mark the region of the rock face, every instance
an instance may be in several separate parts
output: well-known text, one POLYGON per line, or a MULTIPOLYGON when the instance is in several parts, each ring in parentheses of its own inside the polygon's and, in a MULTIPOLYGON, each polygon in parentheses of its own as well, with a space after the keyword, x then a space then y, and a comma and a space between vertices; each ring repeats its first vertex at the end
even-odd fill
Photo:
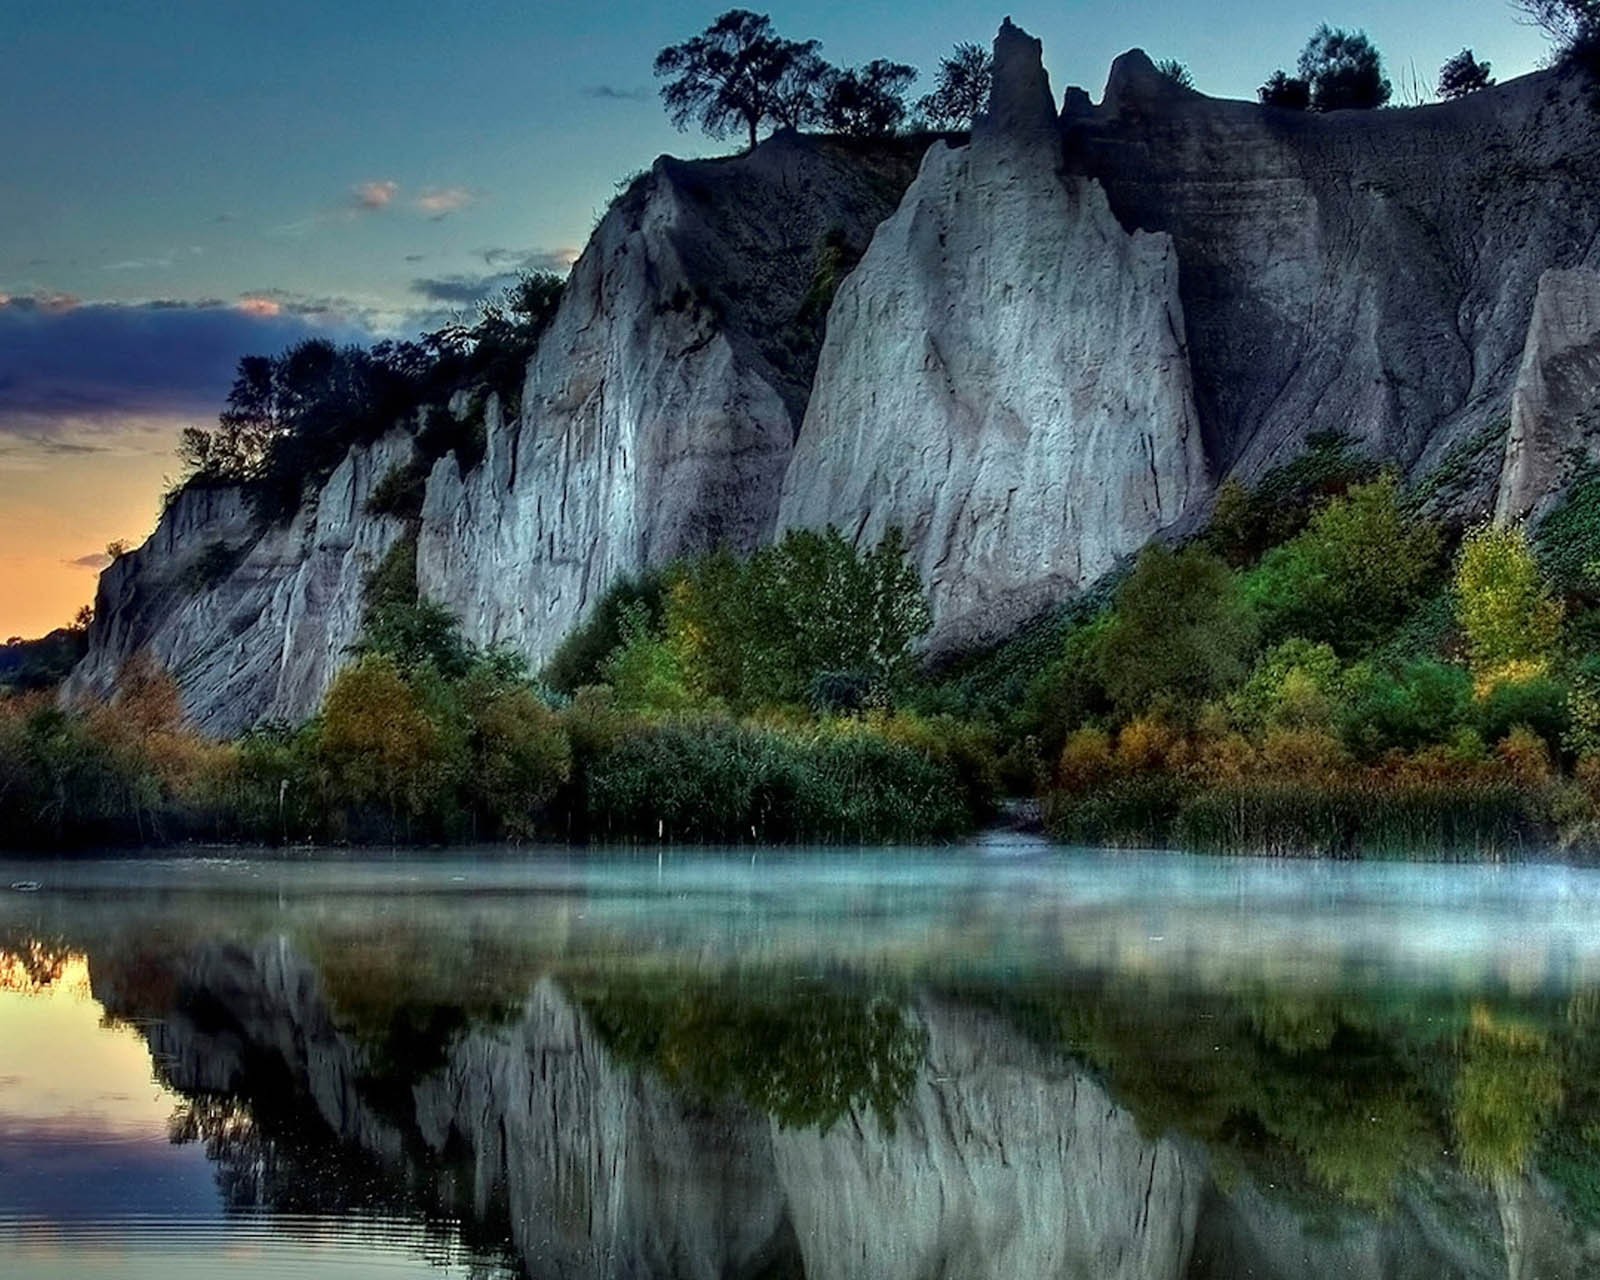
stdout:
POLYGON ((1512 400, 1511 427, 1507 441, 1496 514, 1500 520, 1517 520, 1542 511, 1570 477, 1574 456, 1594 458, 1600 439, 1600 270, 1582 268, 1547 272, 1541 278, 1512 400))
POLYGON ((368 446, 356 447, 286 525, 261 528, 240 491, 232 488, 194 488, 179 494, 143 547, 118 559, 101 577, 87 654, 65 687, 66 698, 110 695, 123 666, 135 653, 146 652, 178 679, 188 715, 205 732, 228 736, 267 719, 302 720, 314 710, 360 632, 365 578, 405 532, 405 522, 365 510, 371 491, 395 468, 409 464, 415 451, 409 433, 397 431, 368 446))
POLYGON ((994 102, 965 149, 934 144, 899 210, 885 223, 833 306, 810 406, 783 492, 779 528, 835 526, 870 544, 894 524, 904 529, 930 595, 937 648, 991 639, 1114 566, 1204 498, 1208 486, 1190 380, 1177 258, 1169 236, 1121 229, 1097 181, 1063 172, 1061 140, 1039 44, 1007 23, 996 44, 994 102))
POLYGON ((896 143, 864 147, 782 134, 745 157, 690 164, 663 159, 608 214, 573 271, 560 311, 530 366, 519 412, 490 414, 486 462, 464 477, 453 456, 440 461, 429 480, 419 550, 420 589, 458 612, 472 641, 509 643, 541 661, 615 579, 719 544, 746 552, 770 537, 783 478, 806 401, 831 277, 859 253, 909 181, 916 149, 896 143))
POLYGON ((1251 477, 1298 454, 1311 431, 1343 431, 1418 478, 1451 454, 1476 465, 1456 504, 1459 514, 1479 515, 1493 505, 1503 435, 1539 276, 1549 268, 1600 262, 1600 121, 1581 77, 1540 73, 1449 103, 1413 109, 1307 114, 1210 99, 1176 88, 1138 51, 1116 60, 1100 108, 1071 92, 1061 121, 1071 169, 1099 179, 1122 226, 1169 233, 1176 247, 1196 399, 1213 475, 1251 477))

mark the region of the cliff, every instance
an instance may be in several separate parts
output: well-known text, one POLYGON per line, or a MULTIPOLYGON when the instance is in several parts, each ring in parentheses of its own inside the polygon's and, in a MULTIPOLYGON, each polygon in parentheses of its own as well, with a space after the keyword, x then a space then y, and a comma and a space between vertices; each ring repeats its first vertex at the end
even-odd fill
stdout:
POLYGON ((472 641, 510 643, 537 658, 546 656, 616 578, 720 545, 747 552, 769 537, 812 378, 830 276, 861 251, 910 178, 916 150, 907 143, 856 145, 784 134, 743 157, 691 164, 661 159, 606 216, 573 271, 559 313, 530 365, 519 414, 491 413, 486 461, 465 476, 453 456, 441 460, 429 478, 419 549, 419 587, 458 612, 472 641))
POLYGON ((992 639, 1105 572, 1205 498, 1208 482, 1187 357, 1178 262, 1170 236, 1119 227, 1098 181, 1062 170, 1062 147, 1039 44, 1007 23, 997 41, 994 101, 965 148, 934 144, 898 211, 883 226, 833 306, 816 382, 779 510, 779 528, 836 526, 873 544, 893 525, 904 529, 929 593, 938 648, 992 639))
POLYGON ((137 652, 146 652, 178 679, 189 715, 203 731, 227 735, 268 719, 302 720, 314 710, 360 633, 365 579, 406 531, 405 520, 367 512, 368 497, 392 470, 410 463, 415 449, 410 433, 398 429, 369 446, 355 447, 284 525, 263 526, 238 488, 189 488, 177 494, 144 546, 117 559, 101 576, 86 655, 63 688, 66 699, 111 694, 123 665, 137 652))
MULTIPOLYGON (((790 527, 835 525, 864 541, 900 524, 932 594, 935 651, 991 640, 1103 573, 1152 537, 1196 528, 1223 478, 1250 479, 1299 453, 1311 432, 1343 431, 1414 479, 1447 474, 1433 501, 1451 519, 1544 512, 1591 441, 1600 386, 1600 121, 1579 75, 1543 72, 1439 106, 1317 116, 1206 98, 1163 79, 1139 51, 1117 59, 1099 106, 1074 88, 1057 111, 1036 43, 1008 24, 998 40, 994 99, 967 146, 940 141, 910 140, 860 144, 783 134, 736 159, 656 163, 601 220, 528 371, 519 406, 489 405, 485 461, 438 460, 428 479, 418 538, 418 586, 459 613, 471 641, 512 645, 538 665, 616 577, 720 544, 747 551, 790 527)), ((361 568, 401 533, 391 520, 361 517, 355 491, 384 469, 360 450, 285 529, 248 531, 228 494, 186 494, 143 551, 107 570, 89 652, 71 691, 106 691, 124 657, 145 646, 178 675, 193 714, 217 731, 310 712, 360 617, 361 568), (186 570, 205 545, 249 543, 237 569, 198 583, 186 570)))

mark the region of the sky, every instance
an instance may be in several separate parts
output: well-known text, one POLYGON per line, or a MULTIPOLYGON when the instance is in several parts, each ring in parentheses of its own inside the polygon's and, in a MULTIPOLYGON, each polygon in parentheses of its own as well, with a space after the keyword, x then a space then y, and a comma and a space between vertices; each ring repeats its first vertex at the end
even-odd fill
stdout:
MULTIPOLYGON (((275 351, 314 333, 351 341, 417 333, 527 268, 565 270, 620 184, 661 154, 710 155, 728 147, 672 128, 661 111, 650 66, 656 51, 705 27, 723 4, 442 0, 0 0, 0 637, 46 633, 90 600, 108 541, 141 542, 153 526, 180 427, 214 418, 240 354, 275 351)), ((1447 56, 1468 45, 1504 79, 1537 68, 1546 47, 1506 0, 1350 0, 1262 4, 1236 0, 1055 0, 990 7, 967 0, 815 0, 757 6, 788 37, 821 39, 824 56, 843 66, 886 56, 923 69, 923 92, 940 56, 961 40, 988 41, 1006 13, 1043 42, 1054 89, 1080 84, 1097 98, 1112 58, 1133 46, 1187 63, 1201 92, 1247 98, 1275 67, 1289 67, 1319 22, 1366 29, 1385 56, 1400 101, 1413 80, 1428 87, 1447 56)))

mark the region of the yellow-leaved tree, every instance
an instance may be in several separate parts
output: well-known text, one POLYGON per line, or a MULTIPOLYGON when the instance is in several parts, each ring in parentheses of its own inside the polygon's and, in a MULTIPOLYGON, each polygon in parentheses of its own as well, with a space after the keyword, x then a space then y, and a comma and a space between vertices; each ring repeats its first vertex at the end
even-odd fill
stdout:
POLYGON ((1562 604, 1551 595, 1523 527, 1486 525, 1469 534, 1462 544, 1455 568, 1456 617, 1465 635, 1475 681, 1480 695, 1501 684, 1525 681, 1545 673, 1558 645, 1563 618, 1562 604))

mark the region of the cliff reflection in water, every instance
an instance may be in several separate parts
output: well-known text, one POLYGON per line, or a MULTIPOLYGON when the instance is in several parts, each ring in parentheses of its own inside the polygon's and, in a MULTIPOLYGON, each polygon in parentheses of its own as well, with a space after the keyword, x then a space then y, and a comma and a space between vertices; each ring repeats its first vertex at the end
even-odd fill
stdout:
POLYGON ((1 973, 46 984, 85 953, 94 998, 147 1039, 162 1083, 183 1097, 170 1137, 203 1144, 230 1206, 286 1214, 361 1211, 463 1221, 469 1243, 485 1255, 504 1248, 530 1276, 1233 1277, 1579 1277, 1600 1274, 1600 990, 1573 954, 1537 973, 1502 971, 1528 948, 1508 942, 1503 955, 1441 951, 1430 965, 1347 963, 1309 981, 1298 963, 1225 965, 1226 947, 1157 964, 1135 947, 1114 963, 1085 961, 1078 944, 1106 952, 1106 924, 1028 929, 1034 903, 1017 902, 1019 945, 969 948, 997 905, 959 895, 906 932, 884 915, 877 948, 854 932, 763 952, 731 942, 764 906, 720 904, 692 946, 628 898, 562 894, 558 901, 501 894, 352 899, 162 898, 131 905, 91 895, 42 900, 29 922, 6 916, 1 973))

